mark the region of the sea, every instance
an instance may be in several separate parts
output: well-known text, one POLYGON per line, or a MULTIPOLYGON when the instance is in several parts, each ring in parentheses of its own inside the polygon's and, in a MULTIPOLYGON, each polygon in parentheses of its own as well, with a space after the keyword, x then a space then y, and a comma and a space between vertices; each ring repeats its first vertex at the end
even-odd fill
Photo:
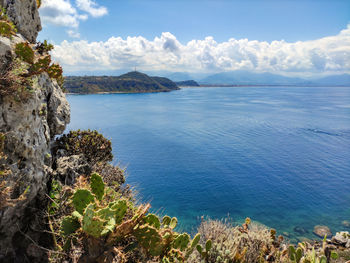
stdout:
POLYGON ((225 219, 235 224, 241 224, 247 216, 254 222, 276 229, 278 234, 283 234, 293 242, 317 238, 312 232, 315 225, 326 225, 334 232, 348 229, 343 224, 345 220, 350 221, 350 87, 300 87, 260 86, 256 87, 215 87, 183 88, 177 91, 163 93, 67 95, 71 108, 71 122, 67 130, 86 129, 95 129, 112 141, 114 158, 113 164, 126 168, 127 181, 135 190, 139 202, 150 202, 154 213, 178 217, 179 223, 178 229, 194 233, 203 219, 225 219))

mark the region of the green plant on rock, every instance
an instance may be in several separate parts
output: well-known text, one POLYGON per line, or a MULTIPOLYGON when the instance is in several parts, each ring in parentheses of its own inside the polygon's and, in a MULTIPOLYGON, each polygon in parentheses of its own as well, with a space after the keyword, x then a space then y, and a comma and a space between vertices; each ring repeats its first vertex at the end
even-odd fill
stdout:
POLYGON ((300 263, 298 262, 307 263, 326 263, 330 262, 330 259, 337 259, 338 255, 335 251, 331 251, 326 245, 326 236, 323 241, 323 246, 322 248, 323 254, 320 255, 316 253, 315 249, 313 246, 310 250, 305 242, 299 243, 297 248, 295 249, 293 245, 290 245, 288 249, 288 253, 290 261, 294 263, 300 263))
MULTIPOLYGON (((177 224, 177 218, 165 216, 162 221, 154 214, 147 214, 150 205, 135 207, 132 202, 121 198, 110 201, 110 196, 111 189, 105 185, 99 174, 95 173, 91 175, 89 186, 82 182, 82 188, 76 189, 72 197, 72 201, 75 211, 61 220, 61 232, 66 242, 70 243, 74 237, 82 233, 88 240, 86 250, 90 260, 105 260, 106 253, 116 247, 119 242, 124 242, 131 239, 136 246, 141 247, 148 258, 155 258, 162 262, 184 262, 198 246, 200 239, 199 233, 191 240, 190 236, 186 233, 178 233, 173 230, 177 224), (93 257, 91 251, 95 251, 98 246, 99 258, 93 257)), ((211 241, 207 241, 206 247, 201 254, 204 258, 211 247, 211 241)), ((70 246, 63 246, 69 249, 70 246)))
POLYGON ((34 63, 34 52, 32 48, 28 42, 20 42, 22 43, 17 43, 15 47, 15 52, 17 56, 18 57, 23 61, 27 63, 32 64, 34 63))
POLYGON ((40 8, 41 4, 42 1, 40 0, 36 0, 37 8, 40 8))
POLYGON ((101 162, 105 162, 112 161, 113 157, 112 152, 112 146, 111 141, 107 139, 102 135, 96 131, 86 130, 84 131, 79 130, 75 131, 71 131, 67 134, 62 135, 61 137, 56 140, 56 146, 54 147, 54 151, 63 150, 67 152, 67 155, 76 155, 83 154, 89 163, 94 164, 101 162))
POLYGON ((6 12, 5 8, 0 8, 0 36, 10 38, 14 35, 15 35, 17 31, 15 26, 14 25, 9 19, 6 13, 6 12))
POLYGON ((36 51, 41 55, 47 54, 47 53, 51 51, 54 47, 53 45, 48 43, 47 40, 44 40, 44 42, 38 42, 36 46, 36 51))

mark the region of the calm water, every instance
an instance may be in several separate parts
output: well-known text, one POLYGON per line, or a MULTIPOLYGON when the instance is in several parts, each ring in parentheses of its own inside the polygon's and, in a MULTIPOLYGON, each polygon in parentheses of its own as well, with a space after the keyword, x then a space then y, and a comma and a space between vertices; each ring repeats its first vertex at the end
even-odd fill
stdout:
POLYGON ((218 219, 229 215, 233 220, 238 222, 248 216, 280 232, 289 232, 294 238, 299 235, 292 229, 298 225, 310 232, 302 235, 311 238, 313 226, 317 224, 327 224, 333 232, 343 229, 341 222, 350 219, 350 88, 316 87, 240 87, 236 88, 187 88, 170 93, 136 94, 78 95, 68 96, 72 111, 72 120, 69 129, 96 129, 112 140, 115 160, 126 166, 129 175, 127 181, 136 187, 143 201, 151 201, 153 210, 179 217, 183 228, 190 231, 196 227, 202 214, 218 219))

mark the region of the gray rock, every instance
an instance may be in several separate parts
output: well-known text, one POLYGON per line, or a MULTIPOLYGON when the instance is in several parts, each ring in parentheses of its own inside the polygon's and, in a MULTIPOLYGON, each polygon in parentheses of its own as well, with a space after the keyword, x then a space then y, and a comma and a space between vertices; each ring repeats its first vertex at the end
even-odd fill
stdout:
POLYGON ((335 236, 333 237, 332 238, 332 243, 336 243, 335 244, 344 246, 348 243, 350 239, 350 235, 348 231, 343 231, 341 232, 337 232, 335 236))
POLYGON ((348 220, 344 220, 343 222, 342 220, 342 225, 345 227, 350 228, 350 222, 348 220))
MULTIPOLYGON (((6 135, 4 152, 7 156, 7 160, 3 160, 12 173, 6 177, 7 186, 11 188, 11 197, 14 201, 26 191, 23 200, 14 202, 13 206, 8 206, 0 209, 0 260, 5 259, 9 262, 44 262, 37 257, 44 257, 46 252, 39 251, 37 246, 33 247, 33 243, 45 246, 50 243, 49 235, 42 235, 45 225, 42 213, 46 208, 47 184, 50 176, 53 172, 51 165, 52 160, 51 153, 51 146, 53 137, 63 132, 70 119, 70 107, 61 89, 56 82, 50 79, 47 73, 43 73, 34 80, 30 91, 24 100, 16 100, 12 95, 0 96, 0 132, 6 135)), ((7 13, 18 29, 18 34, 10 39, 0 37, 0 73, 7 68, 12 58, 13 50, 16 43, 27 40, 34 43, 37 35, 41 28, 40 21, 35 0, 0 0, 0 4, 7 9, 7 13)))
POLYGON ((322 238, 324 238, 325 234, 328 237, 332 236, 332 233, 330 229, 326 226, 320 225, 316 225, 314 228, 313 233, 318 236, 322 238))
POLYGON ((56 163, 57 167, 56 172, 57 177, 59 177, 64 184, 67 185, 71 185, 75 183, 77 178, 81 175, 89 175, 91 172, 91 168, 89 164, 87 162, 83 154, 80 155, 76 155, 66 156, 59 158, 58 159, 56 163))
POLYGON ((12 21, 15 25, 19 33, 27 39, 30 43, 35 43, 38 32, 42 29, 39 15, 36 4, 36 0, 1 0, 0 3, 7 10, 7 14, 12 21))

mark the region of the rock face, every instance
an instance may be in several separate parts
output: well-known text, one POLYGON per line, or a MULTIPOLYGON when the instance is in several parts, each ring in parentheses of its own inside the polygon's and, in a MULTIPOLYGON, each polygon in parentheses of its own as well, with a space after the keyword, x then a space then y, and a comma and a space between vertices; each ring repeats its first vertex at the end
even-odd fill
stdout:
POLYGON ((0 0, 0 5, 7 10, 7 14, 12 21, 15 25, 19 33, 30 42, 35 43, 38 33, 41 29, 41 23, 36 3, 36 0, 0 0))
POLYGON ((331 241, 335 244, 346 247, 346 248, 350 248, 350 235, 348 231, 343 231, 341 232, 337 232, 335 236, 333 237, 331 241))
POLYGON ((313 233, 318 236, 322 238, 324 238, 325 235, 327 235, 327 237, 331 237, 332 236, 332 232, 331 231, 327 226, 318 225, 314 227, 313 233))
MULTIPOLYGON (((46 195, 48 191, 47 186, 52 170, 51 144, 54 136, 63 132, 70 119, 70 107, 60 87, 45 73, 38 75, 32 85, 32 92, 28 94, 25 100, 16 100, 12 95, 0 96, 0 132, 5 134, 5 143, 4 152, 7 156, 6 164, 11 171, 6 180, 11 189, 11 199, 15 200, 21 196, 25 196, 11 206, 0 207, 0 262, 46 262, 38 258, 42 257, 45 252, 37 247, 47 245, 50 241, 50 235, 42 235, 41 231, 45 229, 45 225, 43 212, 46 208, 46 195)), ((16 26, 19 34, 11 39, 0 37, 0 69, 4 70, 13 53, 14 44, 19 41, 27 40, 35 43, 37 34, 41 27, 35 0, 0 0, 0 4, 6 8, 9 16, 16 26)))

